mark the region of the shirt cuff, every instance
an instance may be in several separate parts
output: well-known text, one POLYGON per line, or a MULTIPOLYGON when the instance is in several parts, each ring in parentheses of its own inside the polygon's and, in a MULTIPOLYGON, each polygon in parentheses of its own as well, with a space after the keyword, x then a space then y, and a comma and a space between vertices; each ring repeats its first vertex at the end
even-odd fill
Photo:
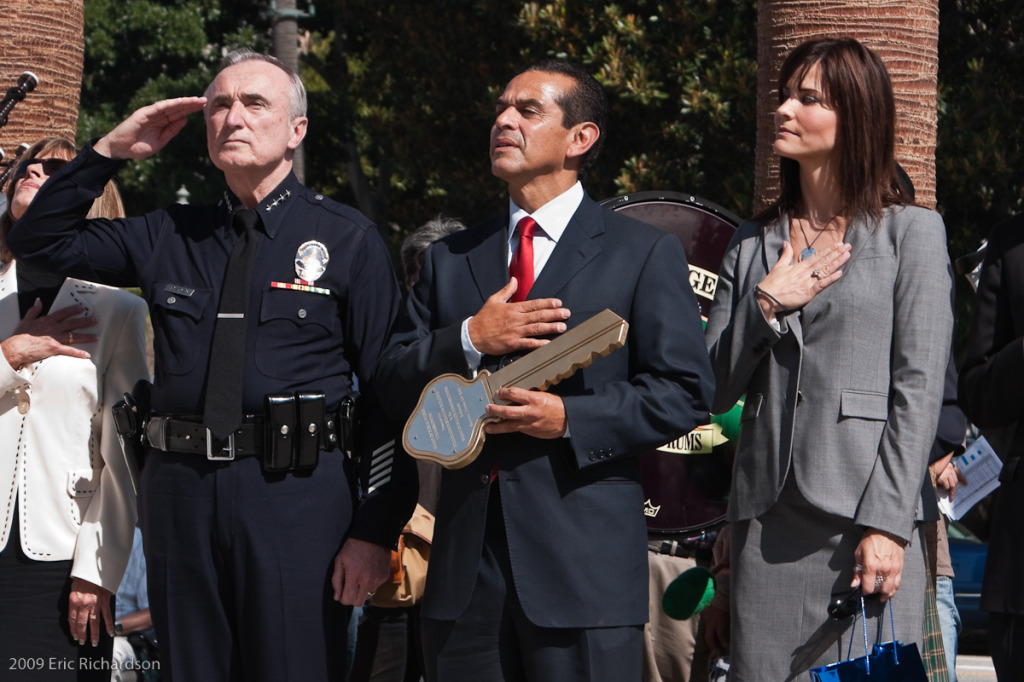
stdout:
POLYGON ((464 356, 470 369, 474 371, 479 368, 483 355, 474 346, 470 338, 468 327, 468 323, 471 318, 466 318, 463 322, 461 328, 461 340, 464 356))

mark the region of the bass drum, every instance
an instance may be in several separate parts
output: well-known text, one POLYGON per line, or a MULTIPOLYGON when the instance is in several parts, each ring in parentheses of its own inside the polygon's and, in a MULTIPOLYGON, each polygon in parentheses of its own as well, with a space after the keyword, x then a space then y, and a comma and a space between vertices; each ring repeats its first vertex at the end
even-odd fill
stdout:
MULTIPOLYGON (((641 479, 646 499, 644 511, 649 532, 678 534, 699 538, 724 523, 731 482, 732 465, 739 428, 740 403, 727 414, 712 417, 711 422, 660 448, 641 454, 641 479)), ((690 273, 690 282, 701 310, 702 319, 705 323, 718 281, 718 272, 727 247, 740 221, 728 210, 695 196, 676 192, 644 192, 601 201, 602 205, 675 235, 684 247, 690 273)))

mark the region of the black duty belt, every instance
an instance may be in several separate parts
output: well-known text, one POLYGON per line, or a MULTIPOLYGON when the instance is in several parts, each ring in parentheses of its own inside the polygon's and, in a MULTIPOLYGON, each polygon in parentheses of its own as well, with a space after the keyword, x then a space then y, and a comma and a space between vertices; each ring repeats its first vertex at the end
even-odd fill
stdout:
MULTIPOLYGON (((240 428, 223 441, 216 440, 198 418, 168 417, 153 415, 146 421, 145 436, 150 447, 161 451, 203 455, 211 461, 228 461, 253 456, 262 457, 266 449, 269 426, 263 415, 246 415, 240 428)), ((339 429, 340 420, 337 413, 328 413, 322 425, 320 448, 329 451, 341 446, 346 451, 343 429, 339 429)))

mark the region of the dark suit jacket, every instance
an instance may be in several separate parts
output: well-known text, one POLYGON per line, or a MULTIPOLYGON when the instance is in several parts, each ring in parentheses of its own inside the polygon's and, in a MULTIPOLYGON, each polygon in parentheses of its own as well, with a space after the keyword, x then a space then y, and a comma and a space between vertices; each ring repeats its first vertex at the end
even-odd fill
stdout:
MULTIPOLYGON (((668 441, 707 421, 713 386, 696 300, 689 285, 685 255, 678 238, 600 207, 585 197, 530 292, 530 298, 558 297, 571 312, 570 328, 608 307, 630 323, 626 345, 552 388, 564 401, 571 436, 549 441, 518 434, 488 436, 482 453, 469 467, 444 471, 423 613, 428 619, 455 620, 465 609, 478 572, 493 462, 498 461, 498 481, 516 590, 527 616, 537 625, 548 627, 591 627, 641 624, 647 620, 648 592, 646 534, 637 454, 668 441)), ((406 313, 377 370, 384 401, 405 416, 413 409, 423 386, 440 373, 468 371, 460 342, 461 323, 507 282, 507 215, 442 240, 429 249, 419 282, 409 298, 406 313)), ((493 369, 515 358, 484 357, 483 367, 493 369)))
POLYGON ((982 608, 998 612, 1024 614, 1024 582, 1020 579, 1024 564, 1024 472, 1018 464, 1024 451, 1024 401, 1021 396, 1024 383, 1024 214, 998 225, 991 234, 978 288, 973 319, 965 359, 960 371, 959 396, 962 410, 990 439, 1004 463, 995 503, 982 597, 982 608))
MULTIPOLYGON (((965 450, 963 443, 967 427, 967 419, 960 408, 957 395, 958 389, 958 376, 952 352, 951 352, 945 375, 942 402, 936 434, 929 456, 928 462, 930 466, 952 452, 954 459, 962 454, 965 450)), ((937 502, 936 491, 930 475, 926 475, 922 486, 921 513, 924 521, 936 521, 942 518, 937 502)))

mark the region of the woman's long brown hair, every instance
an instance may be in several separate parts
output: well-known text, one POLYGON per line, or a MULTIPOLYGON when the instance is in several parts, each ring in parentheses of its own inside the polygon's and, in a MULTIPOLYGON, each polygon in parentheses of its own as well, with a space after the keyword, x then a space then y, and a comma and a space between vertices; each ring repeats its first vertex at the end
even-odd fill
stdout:
MULTIPOLYGON (((820 65, 821 83, 825 105, 835 111, 837 119, 836 144, 836 178, 840 193, 840 214, 851 218, 862 216, 880 219, 883 209, 889 205, 914 203, 900 185, 894 156, 895 138, 895 101, 890 78, 884 63, 873 51, 851 38, 808 41, 795 48, 784 61, 779 74, 778 85, 780 104, 789 85, 794 82, 799 83, 815 64, 820 65)), ((780 161, 780 196, 758 217, 766 220, 803 211, 798 161, 783 157, 780 161)))

